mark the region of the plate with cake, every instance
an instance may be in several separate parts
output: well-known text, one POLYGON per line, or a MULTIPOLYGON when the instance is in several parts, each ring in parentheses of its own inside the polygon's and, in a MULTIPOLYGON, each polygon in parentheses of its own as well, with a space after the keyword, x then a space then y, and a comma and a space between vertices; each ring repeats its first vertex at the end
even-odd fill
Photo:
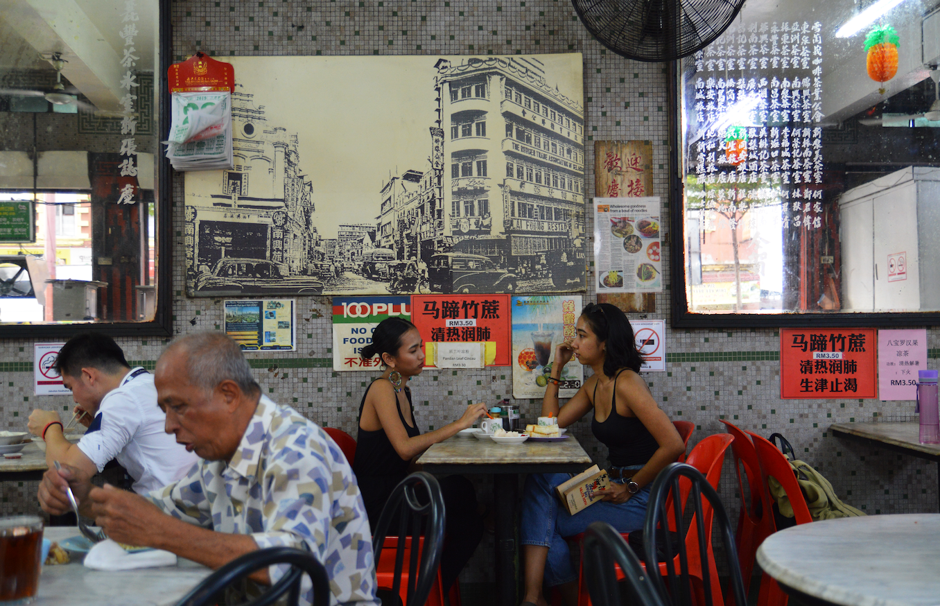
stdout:
POLYGON ((529 435, 531 440, 536 441, 557 441, 566 439, 563 434, 565 430, 558 427, 556 417, 539 417, 536 424, 531 424, 526 426, 526 431, 529 435))

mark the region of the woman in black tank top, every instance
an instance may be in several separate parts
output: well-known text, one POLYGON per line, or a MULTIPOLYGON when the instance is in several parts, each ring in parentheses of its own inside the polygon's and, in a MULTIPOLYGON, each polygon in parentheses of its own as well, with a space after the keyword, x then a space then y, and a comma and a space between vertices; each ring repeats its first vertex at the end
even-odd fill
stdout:
POLYGON ((642 362, 629 321, 620 309, 611 304, 588 304, 577 321, 577 336, 572 342, 559 344, 555 351, 551 374, 543 401, 541 416, 556 416, 559 427, 567 427, 593 410, 591 426, 595 437, 608 447, 612 484, 604 493, 604 499, 572 516, 559 506, 554 495, 554 488, 569 478, 568 474, 533 474, 527 478, 523 497, 520 535, 523 546, 525 593, 523 605, 548 606, 542 591, 543 582, 559 588, 566 603, 571 606, 577 602, 577 573, 572 567, 565 537, 584 532, 593 521, 606 521, 622 532, 631 532, 642 527, 650 487, 658 472, 684 452, 684 443, 668 417, 657 405, 639 373, 642 362), (562 368, 574 356, 594 373, 564 406, 559 405, 558 386, 562 368))
MULTIPOLYGON (((367 389, 360 404, 357 447, 353 467, 370 521, 374 527, 389 496, 396 485, 407 476, 411 463, 431 445, 444 440, 469 427, 483 415, 486 409, 485 404, 469 405, 460 419, 433 431, 422 434, 415 420, 408 380, 422 372, 425 358, 423 344, 419 333, 412 322, 393 316, 379 323, 372 335, 372 343, 361 350, 361 357, 367 360, 379 355, 386 370, 367 389)), ((463 476, 449 476, 438 480, 442 490, 446 514, 445 547, 441 563, 442 583, 446 592, 474 552, 483 534, 483 522, 478 512, 474 487, 463 476)))

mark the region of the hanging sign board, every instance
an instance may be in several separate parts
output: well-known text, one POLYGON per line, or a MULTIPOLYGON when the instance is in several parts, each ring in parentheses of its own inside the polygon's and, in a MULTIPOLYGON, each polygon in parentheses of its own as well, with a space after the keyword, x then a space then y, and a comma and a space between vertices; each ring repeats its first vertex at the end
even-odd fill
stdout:
POLYGON ((800 328, 780 330, 781 399, 855 399, 876 397, 876 373, 877 343, 874 329, 835 329, 800 328))

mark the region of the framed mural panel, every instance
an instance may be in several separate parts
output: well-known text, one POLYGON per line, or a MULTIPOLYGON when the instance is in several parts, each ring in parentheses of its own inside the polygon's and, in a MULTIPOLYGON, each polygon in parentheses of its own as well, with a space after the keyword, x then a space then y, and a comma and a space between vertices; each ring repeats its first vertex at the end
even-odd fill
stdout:
POLYGON ((186 173, 185 220, 186 286, 189 296, 228 296, 270 294, 352 294, 584 292, 585 284, 584 117, 581 54, 492 57, 228 57, 235 70, 236 87, 233 96, 234 170, 186 173))

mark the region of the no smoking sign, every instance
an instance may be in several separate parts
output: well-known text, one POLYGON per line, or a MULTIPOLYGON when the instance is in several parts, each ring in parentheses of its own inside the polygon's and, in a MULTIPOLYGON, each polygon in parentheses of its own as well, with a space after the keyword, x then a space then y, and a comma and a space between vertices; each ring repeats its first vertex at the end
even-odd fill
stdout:
POLYGON ((646 371, 665 371, 666 352, 665 347, 665 320, 630 320, 634 331, 636 347, 644 361, 641 370, 646 371))

